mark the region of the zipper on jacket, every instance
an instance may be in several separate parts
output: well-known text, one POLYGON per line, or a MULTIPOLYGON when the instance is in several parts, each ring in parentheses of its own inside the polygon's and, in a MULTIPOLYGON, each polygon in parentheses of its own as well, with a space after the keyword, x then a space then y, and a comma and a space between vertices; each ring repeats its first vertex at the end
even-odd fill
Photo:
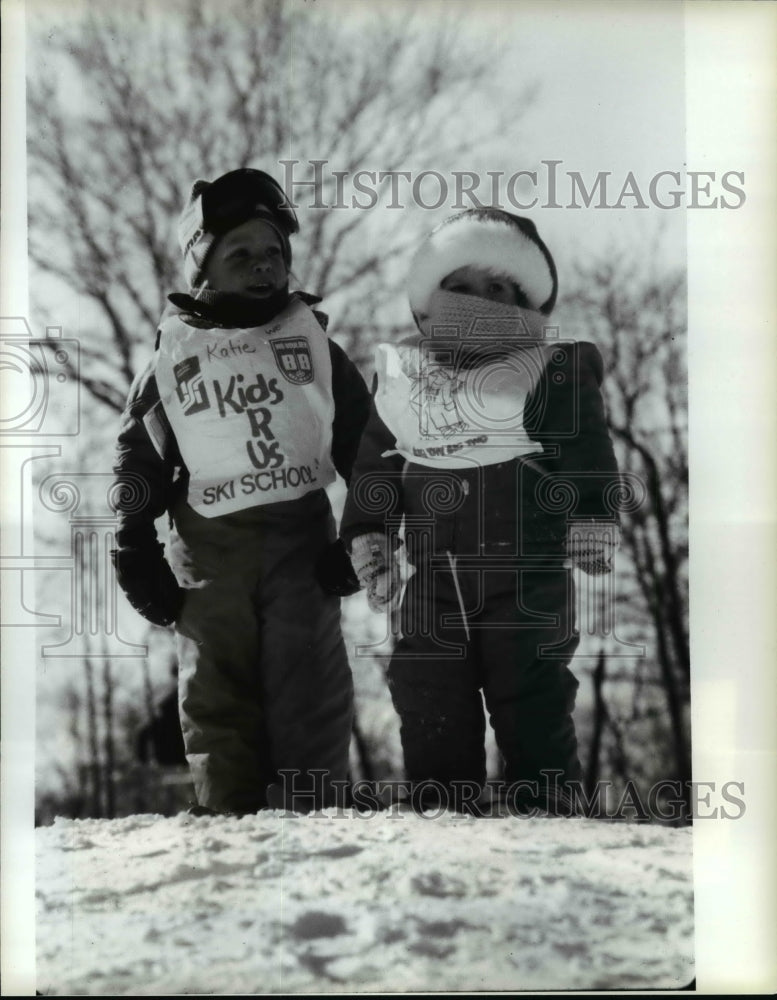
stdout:
POLYGON ((461 590, 456 570, 456 559, 449 550, 446 550, 457 596, 462 615, 464 629, 467 639, 470 640, 470 630, 468 624, 461 590))

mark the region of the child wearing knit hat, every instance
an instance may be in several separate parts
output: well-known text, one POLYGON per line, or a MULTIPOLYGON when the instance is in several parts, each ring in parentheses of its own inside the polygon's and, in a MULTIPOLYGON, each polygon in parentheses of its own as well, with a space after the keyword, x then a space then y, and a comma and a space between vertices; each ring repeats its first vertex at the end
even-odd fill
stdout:
POLYGON ((211 182, 197 180, 179 221, 179 239, 189 291, 173 293, 158 328, 155 355, 133 383, 119 434, 115 471, 119 485, 117 545, 113 555, 118 580, 132 605, 153 624, 175 626, 178 647, 179 706, 185 747, 200 812, 246 814, 271 805, 303 809, 333 802, 338 783, 347 779, 352 720, 352 679, 340 630, 340 597, 359 588, 346 554, 338 540, 326 488, 338 472, 347 482, 370 403, 367 387, 353 364, 326 333, 327 317, 315 308, 317 296, 290 291, 291 237, 299 231, 296 216, 279 185, 263 171, 239 168, 211 182), (155 521, 167 512, 171 530, 166 552, 156 535, 155 521))
POLYGON ((555 261, 530 220, 495 209, 471 209, 444 220, 419 247, 411 264, 407 291, 417 331, 400 344, 377 347, 374 405, 357 454, 341 526, 355 569, 374 612, 397 608, 402 588, 397 556, 402 532, 411 573, 400 606, 401 631, 388 668, 389 687, 400 719, 406 778, 428 798, 475 811, 486 778, 484 702, 503 761, 509 808, 571 812, 571 787, 581 776, 573 718, 577 681, 568 667, 580 639, 573 622, 574 585, 568 562, 590 574, 609 573, 619 534, 617 513, 609 502, 618 474, 601 394, 602 358, 593 344, 557 340, 547 322, 558 295, 555 261))

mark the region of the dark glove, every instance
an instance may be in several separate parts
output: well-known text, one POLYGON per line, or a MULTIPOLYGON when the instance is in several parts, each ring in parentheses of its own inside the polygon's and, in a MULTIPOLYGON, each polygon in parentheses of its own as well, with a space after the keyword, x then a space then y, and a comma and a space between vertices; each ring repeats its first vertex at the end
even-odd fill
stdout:
POLYGON ((316 578, 326 593, 341 597, 351 596, 359 591, 360 587, 359 581, 355 573, 349 556, 342 540, 338 539, 326 547, 318 560, 315 571, 316 578))
POLYGON ((177 620, 181 612, 186 592, 178 583, 169 565, 163 556, 161 546, 155 544, 142 548, 112 549, 111 556, 119 584, 133 608, 151 623, 160 626, 169 626, 177 620))

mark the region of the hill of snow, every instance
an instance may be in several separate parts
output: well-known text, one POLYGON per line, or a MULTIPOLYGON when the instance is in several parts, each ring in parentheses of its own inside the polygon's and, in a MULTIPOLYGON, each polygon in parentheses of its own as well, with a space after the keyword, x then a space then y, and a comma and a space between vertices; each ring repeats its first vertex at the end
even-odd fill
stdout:
POLYGON ((139 815, 113 820, 61 820, 36 830, 37 990, 42 995, 121 995, 562 990, 679 989, 693 980, 692 829, 580 819, 473 818, 397 811, 360 815, 331 809, 308 817, 269 811, 245 818, 139 815))

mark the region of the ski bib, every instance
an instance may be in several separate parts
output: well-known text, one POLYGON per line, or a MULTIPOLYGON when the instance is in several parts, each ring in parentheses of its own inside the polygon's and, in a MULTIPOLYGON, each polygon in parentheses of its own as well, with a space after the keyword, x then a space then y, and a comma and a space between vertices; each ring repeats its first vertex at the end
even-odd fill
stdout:
POLYGON ((411 462, 431 467, 461 468, 494 464, 543 451, 542 445, 530 438, 524 426, 524 410, 528 396, 537 385, 547 362, 548 348, 540 344, 521 345, 505 356, 494 358, 475 368, 462 368, 441 363, 438 355, 422 346, 399 347, 381 343, 377 348, 375 362, 379 381, 374 403, 381 418, 396 438, 396 451, 411 462))
POLYGON ((188 502, 204 517, 214 517, 252 507, 294 499, 334 482, 335 472, 331 459, 331 433, 334 409, 331 387, 331 363, 328 340, 311 310, 297 299, 268 324, 248 329, 201 329, 191 327, 176 315, 168 316, 161 324, 156 374, 160 397, 190 476, 188 502))

